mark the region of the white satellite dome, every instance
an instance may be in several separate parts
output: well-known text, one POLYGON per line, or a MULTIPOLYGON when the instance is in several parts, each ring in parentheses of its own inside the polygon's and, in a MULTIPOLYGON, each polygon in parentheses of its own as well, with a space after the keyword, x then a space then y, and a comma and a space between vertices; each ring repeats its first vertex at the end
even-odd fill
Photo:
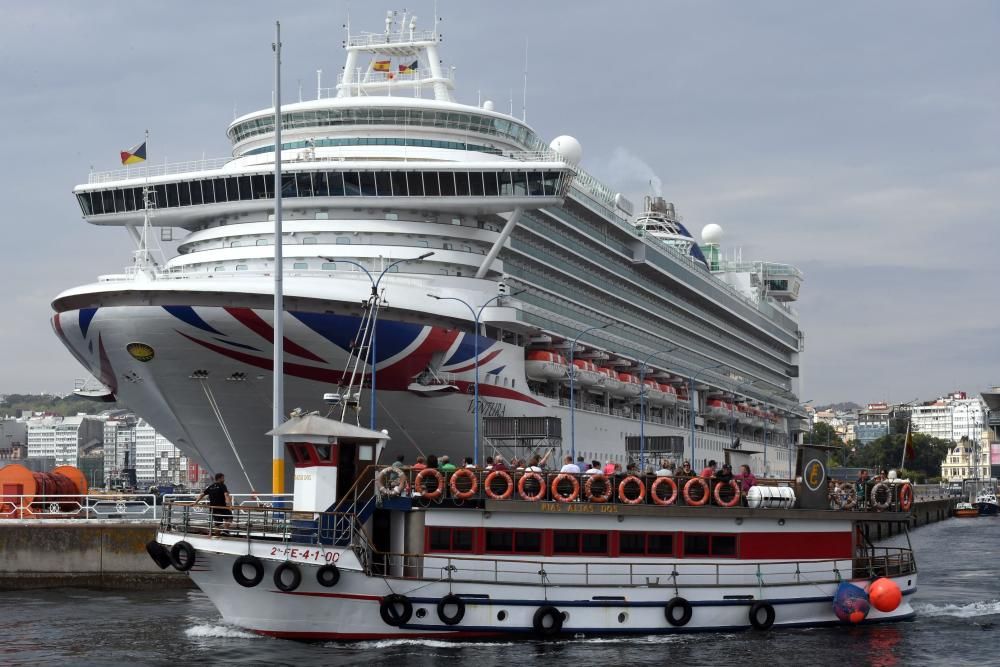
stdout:
POLYGON ((576 138, 568 135, 561 135, 552 140, 549 146, 553 150, 561 155, 570 164, 575 165, 579 163, 582 157, 582 146, 576 138))
POLYGON ((483 102, 483 109, 489 111, 493 111, 494 109, 494 102, 488 99, 483 102))
POLYGON ((711 245, 716 245, 720 244, 724 233, 722 227, 719 225, 711 222, 702 229, 701 235, 703 243, 711 245))

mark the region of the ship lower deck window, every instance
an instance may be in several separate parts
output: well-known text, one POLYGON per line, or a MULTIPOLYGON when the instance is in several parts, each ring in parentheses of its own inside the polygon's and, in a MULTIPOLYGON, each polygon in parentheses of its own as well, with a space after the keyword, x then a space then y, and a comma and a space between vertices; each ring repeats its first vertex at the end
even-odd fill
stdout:
POLYGON ((542 553, 542 532, 538 531, 501 528, 502 529, 486 529, 485 534, 485 553, 522 554, 532 554, 537 555, 542 553))
POLYGON ((474 545, 474 533, 473 528, 429 527, 427 537, 427 551, 466 552, 472 552, 474 545))
POLYGON ((619 553, 623 555, 668 556, 672 556, 674 552, 674 535, 670 533, 657 533, 623 532, 619 534, 619 553))
POLYGON ((296 270, 307 270, 308 268, 308 263, 304 262, 297 262, 293 263, 293 269, 296 270))
POLYGON ((321 264, 321 269, 325 271, 333 271, 337 268, 335 263, 331 262, 325 262, 321 264))
POLYGON ((558 555, 572 555, 576 554, 599 555, 607 555, 609 551, 609 542, 607 533, 569 531, 554 531, 552 539, 552 553, 558 555))
POLYGON ((737 557, 737 539, 735 535, 686 534, 684 534, 684 557, 701 556, 728 557, 737 557))

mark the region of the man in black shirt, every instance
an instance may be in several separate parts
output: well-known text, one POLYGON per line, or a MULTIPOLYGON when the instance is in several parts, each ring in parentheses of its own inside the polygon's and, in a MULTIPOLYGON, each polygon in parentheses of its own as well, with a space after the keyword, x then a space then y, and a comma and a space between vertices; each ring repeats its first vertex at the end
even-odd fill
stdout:
POLYGON ((221 524, 223 530, 231 526, 232 512, 229 508, 232 504, 232 498, 225 484, 225 478, 223 473, 216 473, 215 482, 207 487, 194 502, 196 504, 207 496, 211 507, 212 525, 212 533, 215 534, 215 528, 221 524))

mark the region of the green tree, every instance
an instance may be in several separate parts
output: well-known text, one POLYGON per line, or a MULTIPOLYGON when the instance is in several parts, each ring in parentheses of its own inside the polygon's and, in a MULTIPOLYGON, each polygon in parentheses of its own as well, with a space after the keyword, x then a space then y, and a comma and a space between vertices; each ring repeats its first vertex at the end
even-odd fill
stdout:
MULTIPOLYGON (((862 467, 875 470, 899 468, 902 457, 905 435, 901 434, 892 434, 877 439, 864 446, 858 446, 849 452, 845 465, 852 467, 862 467)), ((904 462, 906 470, 915 473, 919 473, 926 477, 936 477, 940 475, 940 467, 953 443, 915 432, 912 436, 915 457, 904 462)))
POLYGON ((805 444, 817 444, 843 447, 843 441, 832 426, 824 422, 816 422, 812 430, 804 434, 804 440, 805 444))

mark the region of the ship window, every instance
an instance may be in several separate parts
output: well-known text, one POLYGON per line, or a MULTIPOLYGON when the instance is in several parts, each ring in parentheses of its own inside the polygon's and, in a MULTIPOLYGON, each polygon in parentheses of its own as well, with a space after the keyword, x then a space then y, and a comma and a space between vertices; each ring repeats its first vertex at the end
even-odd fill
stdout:
POLYGON ((321 264, 321 269, 325 271, 332 271, 337 270, 336 263, 330 262, 325 262, 321 264))
POLYGON ((518 553, 540 554, 542 550, 542 535, 540 531, 528 531, 514 530, 514 551, 518 553))
POLYGON ((473 529, 469 528, 429 527, 427 540, 428 546, 427 551, 472 552, 474 543, 473 536, 473 529))
POLYGON ((216 202, 215 185, 215 180, 205 180, 202 185, 203 201, 207 204, 212 204, 216 202))
POLYGON ((429 245, 428 241, 424 240, 418 240, 414 242, 414 245, 421 247, 429 247, 429 245))
POLYGON ((179 194, 178 193, 177 183, 167 183, 167 207, 177 207, 178 205, 179 194))
POLYGON ((329 190, 327 176, 327 172, 315 172, 312 174, 313 184, 313 190, 314 196, 321 197, 329 196, 329 190))
POLYGON ((470 193, 470 178, 468 172, 460 172, 455 174, 454 173, 456 184, 456 196, 468 197, 470 193))
POLYGON ((245 270, 248 270, 248 265, 244 264, 239 264, 235 267, 237 271, 245 270))
POLYGON ((446 250, 452 250, 452 244, 450 243, 443 243, 443 249, 446 250))
POLYGON ((580 551, 580 534, 577 532, 571 532, 557 531, 553 533, 553 554, 578 554, 580 551))
POLYGON ((286 174, 282 174, 282 197, 297 197, 297 188, 295 174, 286 174))
POLYGON ((494 197, 499 194, 497 175, 496 172, 487 172, 482 175, 484 183, 484 192, 485 196, 494 197))
POLYGON ((298 270, 307 270, 308 268, 308 263, 304 262, 295 262, 293 265, 293 269, 298 270))
POLYGON ((513 178, 511 172, 499 172, 499 178, 500 196, 511 196, 513 193, 513 178))
POLYGON ((219 271, 225 271, 226 267, 224 266, 216 266, 215 268, 214 266, 214 271, 218 272, 219 271))
POLYGON ((460 226, 462 223, 462 219, 459 217, 455 217, 451 219, 451 224, 460 226))
POLYGON ((592 532, 588 533, 582 533, 581 538, 581 552, 585 554, 599 554, 606 555, 608 552, 608 533, 603 533, 592 532))
POLYGON ((423 175, 423 183, 426 197, 438 197, 441 193, 439 181, 437 172, 425 172, 423 175))
POLYGON ((451 197, 455 196, 455 174, 451 172, 438 172, 438 177, 440 182, 441 196, 444 197, 451 197))
POLYGON ((374 175, 377 195, 383 197, 388 196, 392 196, 392 187, 390 177, 388 172, 380 171, 382 172, 375 172, 374 175))
POLYGON ((528 191, 531 196, 540 196, 544 194, 544 191, 542 185, 542 178, 540 173, 536 172, 531 172, 527 174, 528 182, 528 191))
POLYGON ((312 182, 311 173, 307 172, 300 172, 296 174, 296 179, 298 190, 298 195, 302 197, 309 197, 313 196, 312 182))
POLYGON ((407 188, 407 178, 405 172, 395 171, 390 174, 392 185, 393 196, 400 197, 404 197, 408 195, 407 188))
POLYGON ((117 189, 112 192, 115 203, 116 211, 121 212, 125 212, 124 191, 120 189, 117 189))
POLYGON ((463 251, 467 252, 471 252, 472 251, 471 247, 467 245, 463 245, 462 247, 463 251))
POLYGON ((85 193, 77 194, 78 203, 85 216, 86 215, 91 215, 93 210, 92 208, 91 201, 90 193, 85 193))
POLYGON ((726 556, 735 557, 737 552, 736 535, 713 535, 711 541, 711 554, 714 556, 726 556))
POLYGON ((228 201, 239 201, 240 197, 238 183, 238 179, 234 177, 229 177, 225 179, 227 197, 228 201))
POLYGON ((315 237, 304 237, 302 240, 302 244, 305 245, 313 245, 317 244, 317 238, 315 237))
POLYGON ((377 195, 375 184, 375 176, 373 172, 360 172, 360 184, 361 196, 369 197, 373 197, 377 195))
POLYGON ((359 196, 361 193, 361 187, 360 176, 358 172, 344 172, 345 192, 346 196, 359 196))
POLYGON ((190 182, 185 181, 178 183, 179 199, 179 206, 187 206, 191 205, 190 188, 190 182))
POLYGON ((705 556, 709 555, 710 539, 708 535, 698 534, 684 534, 684 556, 705 556))
POLYGON ((336 237, 336 245, 350 245, 351 241, 350 237, 342 236, 338 236, 340 237, 336 237))
POLYGON ((472 196, 484 196, 483 174, 480 172, 474 172, 469 174, 470 184, 470 191, 472 196))
POLYGON ((328 172, 328 183, 330 192, 330 196, 344 196, 345 192, 344 183, 344 175, 340 172, 328 172))
POLYGON ((508 529, 487 529, 485 533, 485 551, 488 553, 509 553, 513 551, 513 531, 508 529))
POLYGON ((545 172, 544 176, 545 184, 545 194, 549 196, 556 195, 558 192, 559 172, 545 172))
POLYGON ((422 174, 419 172, 410 172, 406 173, 409 196, 424 196, 422 174))
POLYGON ((526 174, 519 172, 512 172, 514 195, 518 195, 523 196, 527 194, 527 185, 526 174))
POLYGON ((269 180, 273 182, 273 179, 270 179, 262 175, 253 175, 251 178, 251 185, 255 198, 260 199, 273 197, 273 192, 269 192, 269 188, 267 187, 267 183, 269 180))
POLYGON ((257 239, 255 245, 258 246, 264 246, 273 245, 273 240, 263 239, 257 239))
POLYGON ((203 203, 202 188, 202 181, 197 181, 197 180, 190 183, 191 205, 200 205, 203 203))

